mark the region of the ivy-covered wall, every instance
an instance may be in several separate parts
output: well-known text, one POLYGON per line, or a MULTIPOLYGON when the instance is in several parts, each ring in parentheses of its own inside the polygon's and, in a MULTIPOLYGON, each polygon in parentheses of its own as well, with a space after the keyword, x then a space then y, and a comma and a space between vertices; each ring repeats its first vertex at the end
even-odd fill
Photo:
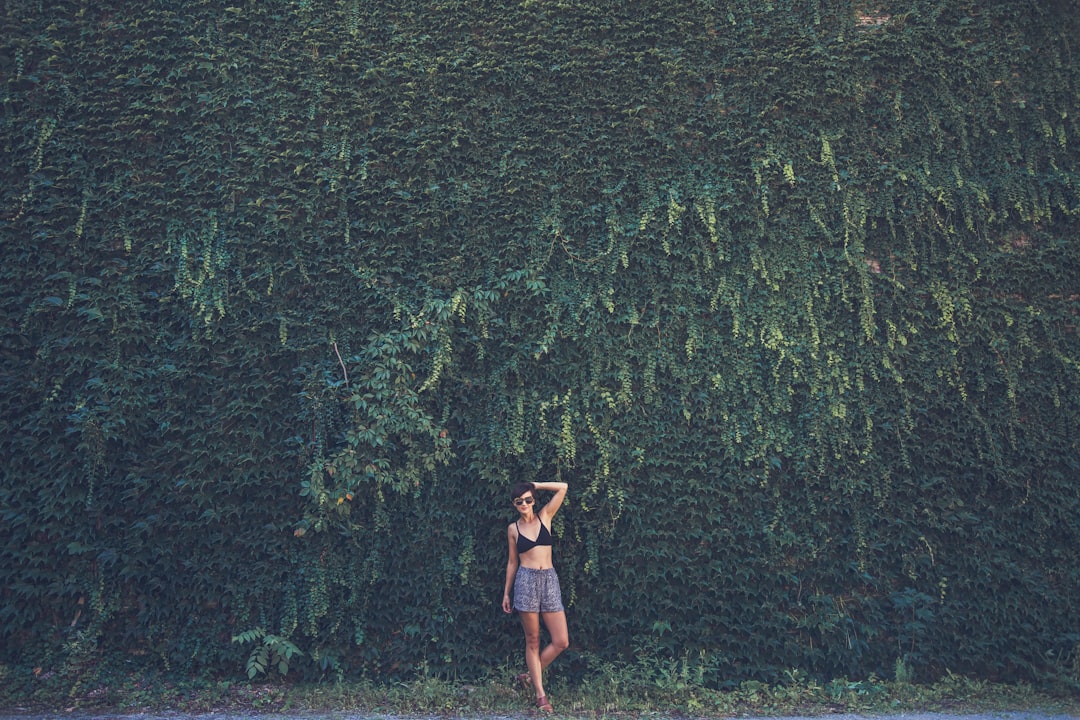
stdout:
POLYGON ((161 668, 242 673, 249 649, 230 639, 259 628, 302 649, 301 672, 405 676, 418 670, 471 677, 520 661, 520 628, 498 608, 505 562, 506 489, 514 480, 563 478, 572 488, 555 530, 573 645, 562 672, 641 657, 687 661, 717 686, 797 669, 819 676, 890 675, 898 659, 923 678, 950 671, 997 678, 1036 677, 1080 663, 1080 337, 1080 126, 1080 20, 1071 2, 995 0, 634 0, 277 0, 96 2, 8 0, 0 18, 3 165, 0 169, 0 661, 58 665, 116 652, 161 668))

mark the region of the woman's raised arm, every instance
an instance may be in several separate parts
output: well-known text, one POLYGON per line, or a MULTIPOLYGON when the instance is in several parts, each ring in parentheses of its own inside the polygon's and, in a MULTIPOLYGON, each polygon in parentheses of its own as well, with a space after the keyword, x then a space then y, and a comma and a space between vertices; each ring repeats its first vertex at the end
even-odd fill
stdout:
POLYGON ((544 506, 539 514, 540 518, 547 520, 549 525, 552 518, 561 506, 567 494, 568 486, 566 482, 538 482, 533 484, 536 490, 553 491, 555 494, 544 506))

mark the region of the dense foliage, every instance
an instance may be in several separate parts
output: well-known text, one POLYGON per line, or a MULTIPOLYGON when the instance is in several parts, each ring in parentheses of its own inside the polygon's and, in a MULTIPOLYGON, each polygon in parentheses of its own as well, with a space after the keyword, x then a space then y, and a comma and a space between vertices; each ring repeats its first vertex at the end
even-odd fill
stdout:
POLYGON ((281 661, 304 673, 476 675, 519 658, 520 629, 499 610, 510 482, 559 477, 572 485, 556 545, 574 644, 563 671, 635 657, 678 658, 716 686, 796 668, 816 676, 957 672, 1028 678, 1080 663, 1080 340, 1077 335, 1080 208, 1080 23, 1072 3, 1004 0, 686 0, 523 0, 280 0, 97 2, 10 0, 3 5, 0 350, 0 660, 59 667, 112 651, 177 670, 271 671, 281 661))

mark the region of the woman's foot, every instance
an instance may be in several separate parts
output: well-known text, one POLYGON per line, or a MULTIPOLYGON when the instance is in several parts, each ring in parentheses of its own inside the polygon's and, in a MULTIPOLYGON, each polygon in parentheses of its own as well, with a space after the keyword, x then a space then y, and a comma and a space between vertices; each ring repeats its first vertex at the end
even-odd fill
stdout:
POLYGON ((553 707, 547 699, 546 695, 538 697, 536 701, 536 705, 539 710, 544 712, 549 713, 553 712, 553 707))

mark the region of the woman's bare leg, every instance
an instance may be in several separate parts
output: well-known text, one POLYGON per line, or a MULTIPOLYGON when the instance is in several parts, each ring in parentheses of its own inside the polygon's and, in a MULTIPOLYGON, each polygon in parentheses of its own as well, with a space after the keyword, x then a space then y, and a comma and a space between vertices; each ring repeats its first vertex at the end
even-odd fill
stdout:
POLYGON ((532 683, 536 692, 536 697, 539 698, 545 695, 542 680, 542 672, 543 666, 541 661, 540 642, 540 614, 533 612, 519 612, 525 637, 526 649, 526 663, 532 683))
POLYGON ((539 657, 541 668, 546 669, 556 657, 569 646, 568 628, 564 611, 543 613, 543 621, 551 637, 551 642, 544 648, 539 657))

